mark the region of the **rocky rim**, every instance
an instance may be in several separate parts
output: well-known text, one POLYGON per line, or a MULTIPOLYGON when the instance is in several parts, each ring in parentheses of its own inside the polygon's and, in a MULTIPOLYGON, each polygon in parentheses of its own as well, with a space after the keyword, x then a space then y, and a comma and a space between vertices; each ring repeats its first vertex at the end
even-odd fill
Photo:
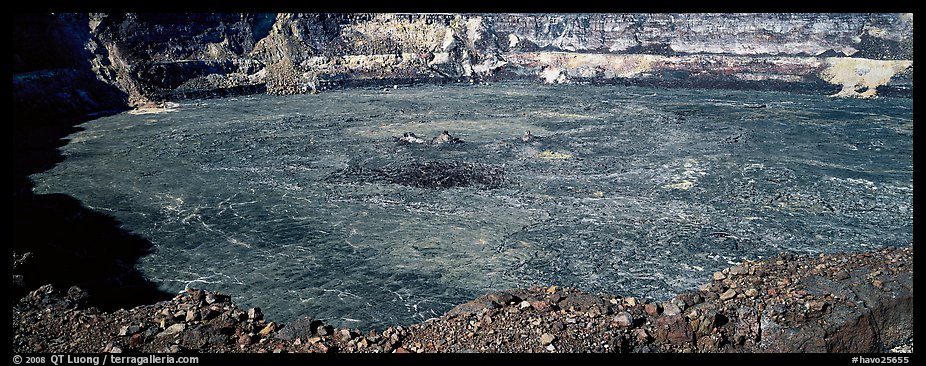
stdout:
POLYGON ((893 348, 912 352, 913 306, 913 250, 911 246, 861 253, 802 256, 783 254, 765 261, 746 262, 713 274, 713 280, 661 304, 628 297, 587 293, 571 288, 537 287, 492 293, 458 306, 441 317, 413 325, 390 327, 381 332, 339 329, 307 317, 285 324, 265 320, 259 308, 244 309, 236 306, 226 294, 191 288, 168 301, 111 312, 85 307, 89 294, 75 286, 63 292, 49 285, 39 287, 13 305, 13 352, 148 352, 152 353, 239 352, 269 353, 296 352, 394 353, 411 352, 882 352, 893 348))

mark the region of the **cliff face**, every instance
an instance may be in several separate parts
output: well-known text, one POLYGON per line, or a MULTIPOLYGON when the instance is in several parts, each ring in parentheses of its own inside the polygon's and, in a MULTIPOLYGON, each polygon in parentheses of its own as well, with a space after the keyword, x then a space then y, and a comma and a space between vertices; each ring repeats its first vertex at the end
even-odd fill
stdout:
MULTIPOLYGON (((185 97, 262 92, 275 93, 303 93, 337 86, 388 84, 413 81, 426 82, 532 80, 549 83, 592 82, 619 82, 679 86, 705 86, 767 88, 810 88, 844 96, 872 97, 879 90, 909 94, 912 87, 913 14, 404 14, 100 14, 80 15, 66 14, 53 17, 68 19, 67 26, 81 28, 83 48, 67 47, 69 58, 89 61, 92 76, 123 91, 130 106, 185 97)), ((14 38, 29 37, 28 30, 16 29, 14 38)), ((61 24, 47 24, 53 30, 61 24)))
POLYGON ((112 84, 98 79, 92 70, 89 61, 99 55, 93 47, 95 42, 88 26, 88 16, 83 14, 30 14, 14 16, 13 37, 13 100, 15 120, 44 121, 63 116, 82 116, 87 114, 126 106, 124 88, 119 88, 112 84))

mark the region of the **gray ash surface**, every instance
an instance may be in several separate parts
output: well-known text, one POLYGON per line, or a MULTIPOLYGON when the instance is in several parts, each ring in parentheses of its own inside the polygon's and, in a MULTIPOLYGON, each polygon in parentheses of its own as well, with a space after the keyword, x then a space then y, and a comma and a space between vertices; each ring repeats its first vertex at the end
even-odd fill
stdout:
POLYGON ((122 114, 89 121, 61 149, 67 159, 49 171, 32 176, 38 193, 66 193, 90 208, 117 218, 125 229, 154 243, 154 253, 141 259, 139 271, 172 293, 199 286, 234 295, 242 306, 261 306, 268 318, 286 322, 307 314, 334 326, 367 329, 420 322, 441 315, 455 305, 495 290, 555 285, 661 301, 694 287, 706 276, 733 263, 770 257, 784 251, 811 254, 869 250, 912 243, 912 101, 908 99, 846 100, 817 96, 743 91, 659 89, 606 86, 511 85, 401 88, 387 91, 355 89, 313 95, 240 97, 186 102, 174 110, 153 114, 122 114), (428 140, 446 130, 466 143, 437 145, 397 144, 395 138, 409 131, 428 140), (536 138, 523 142, 521 136, 529 129, 536 138), (356 166, 368 175, 346 174, 356 166))

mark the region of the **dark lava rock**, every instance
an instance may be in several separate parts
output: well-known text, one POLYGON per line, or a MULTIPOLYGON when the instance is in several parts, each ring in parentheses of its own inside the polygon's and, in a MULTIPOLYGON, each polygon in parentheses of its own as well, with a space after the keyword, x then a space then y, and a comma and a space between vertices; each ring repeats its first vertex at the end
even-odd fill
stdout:
POLYGON ((700 293, 696 292, 686 292, 681 294, 677 295, 675 299, 679 301, 684 305, 682 311, 685 308, 690 307, 694 305, 702 303, 704 300, 700 293))
POLYGON ((220 345, 225 344, 228 340, 228 335, 219 327, 211 325, 195 325, 197 326, 188 327, 182 334, 181 343, 184 347, 196 349, 203 348, 208 345, 220 345))
POLYGON ((202 309, 201 309, 199 313, 200 315, 200 319, 204 320, 204 321, 212 319, 219 315, 220 313, 218 309, 211 307, 206 307, 202 309))
POLYGON ((710 334, 714 328, 723 326, 728 323, 728 319, 725 315, 718 313, 714 310, 710 310, 707 314, 703 315, 702 320, 700 321, 698 329, 696 330, 698 334, 710 334))
MULTIPOLYGON (((499 309, 511 304, 520 302, 522 299, 518 296, 509 292, 504 291, 500 292, 488 294, 463 304, 457 306, 450 310, 446 315, 454 316, 475 314, 479 313, 485 309, 499 309)), ((517 310, 517 307, 512 308, 517 310)))
POLYGON ((69 302, 73 307, 82 308, 88 304, 90 297, 89 293, 77 286, 72 286, 67 290, 66 301, 69 302))
POLYGON ((453 316, 475 314, 484 309, 489 305, 484 299, 477 299, 456 306, 447 313, 448 316, 453 316))
POLYGON ((384 181, 389 183, 421 188, 442 189, 473 186, 483 189, 494 189, 502 187, 506 180, 504 171, 502 167, 493 165, 458 161, 426 161, 424 162, 413 162, 398 166, 387 166, 379 168, 370 168, 358 166, 352 166, 339 173, 332 175, 333 179, 344 178, 366 182, 373 182, 384 181))
MULTIPOLYGON (((333 327, 330 325, 323 325, 319 324, 315 329, 316 334, 319 336, 328 336, 333 334, 333 327)), ((320 321, 317 322, 321 323, 320 321)))
POLYGON ((207 292, 205 296, 205 302, 208 304, 220 303, 224 303, 230 301, 230 297, 224 294, 216 292, 207 292))
POLYGON ((464 142, 456 137, 451 136, 448 131, 444 130, 440 135, 436 137, 431 140, 431 145, 452 144, 460 144, 464 142))
POLYGON ((321 322, 308 317, 305 317, 286 323, 284 327, 278 331, 276 337, 285 340, 293 340, 297 338, 307 339, 311 337, 315 331, 315 329, 321 322))
POLYGON ((50 284, 46 284, 35 290, 31 291, 25 299, 34 305, 39 307, 62 308, 67 308, 69 304, 65 299, 61 298, 54 286, 50 284))
POLYGON ((118 334, 118 335, 123 336, 130 336, 141 332, 142 328, 136 325, 132 325, 130 326, 126 326, 121 329, 120 330, 118 334))
POLYGON ((734 330, 734 338, 743 340, 739 342, 754 342, 760 339, 760 315, 756 309, 746 306, 741 306, 736 311, 736 316, 738 321, 735 325, 734 330))
POLYGON ((186 291, 190 296, 194 303, 199 303, 205 300, 205 295, 203 290, 197 289, 190 288, 186 289, 186 291))
POLYGON ((556 305, 563 309, 573 309, 579 311, 587 311, 593 308, 604 309, 608 307, 606 302, 598 296, 582 293, 572 293, 556 305))

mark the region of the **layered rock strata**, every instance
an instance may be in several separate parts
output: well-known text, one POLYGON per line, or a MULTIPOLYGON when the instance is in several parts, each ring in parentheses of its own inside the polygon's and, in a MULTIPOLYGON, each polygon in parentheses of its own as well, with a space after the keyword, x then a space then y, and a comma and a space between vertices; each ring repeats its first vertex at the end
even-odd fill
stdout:
POLYGON ((515 79, 551 83, 640 83, 649 85, 806 90, 843 96, 872 97, 879 93, 909 95, 912 88, 913 14, 255 14, 223 13, 219 14, 54 14, 22 16, 14 28, 14 103, 26 109, 38 103, 40 91, 73 90, 58 98, 62 104, 77 100, 100 109, 117 100, 125 105, 138 106, 175 99, 247 93, 308 93, 335 87, 452 82, 494 82, 515 79), (117 96, 95 92, 94 80, 123 93, 117 96), (60 65, 48 65, 46 48, 62 55, 60 65))

